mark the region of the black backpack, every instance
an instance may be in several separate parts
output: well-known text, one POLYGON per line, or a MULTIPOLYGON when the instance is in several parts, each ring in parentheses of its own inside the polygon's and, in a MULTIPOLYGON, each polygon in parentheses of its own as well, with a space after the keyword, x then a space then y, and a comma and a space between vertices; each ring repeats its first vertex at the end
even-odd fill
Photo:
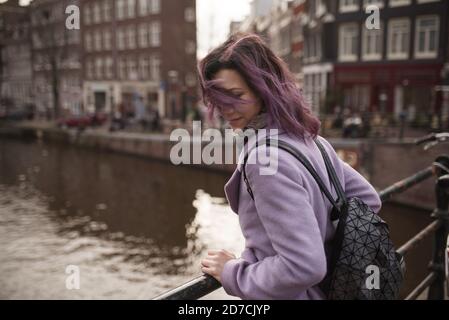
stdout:
MULTIPOLYGON (((355 197, 347 199, 329 157, 320 141, 316 139, 315 142, 323 156, 330 180, 338 195, 338 199, 334 200, 331 194, 307 158, 293 146, 284 141, 269 139, 261 142, 266 145, 277 146, 281 149, 288 152, 301 162, 314 178, 322 191, 333 206, 331 214, 331 221, 338 221, 335 235, 330 245, 331 249, 327 257, 328 265, 326 278, 319 285, 326 297, 331 300, 387 300, 398 299, 400 287, 403 281, 405 266, 403 258, 395 249, 389 235, 388 225, 361 200, 355 197)), ((254 197, 247 178, 245 166, 250 152, 245 155, 243 166, 243 177, 249 193, 254 201, 254 197)), ((258 141, 256 148, 262 144, 258 141)))

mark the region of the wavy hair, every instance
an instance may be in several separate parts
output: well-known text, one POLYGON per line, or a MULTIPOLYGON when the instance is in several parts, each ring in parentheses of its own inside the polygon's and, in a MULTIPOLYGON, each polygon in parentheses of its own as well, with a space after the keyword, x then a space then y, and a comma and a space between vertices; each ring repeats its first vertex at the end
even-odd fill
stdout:
POLYGON ((240 106, 248 103, 220 87, 219 81, 214 79, 215 74, 223 69, 236 70, 243 78, 249 87, 260 100, 262 104, 262 108, 268 115, 268 124, 275 127, 282 128, 292 135, 303 137, 307 133, 313 137, 317 137, 320 127, 320 122, 317 117, 313 115, 301 92, 295 83, 294 77, 286 65, 267 45, 258 35, 237 33, 233 35, 221 45, 213 50, 203 59, 198 63, 198 71, 203 100, 208 109, 211 118, 217 109, 240 106))

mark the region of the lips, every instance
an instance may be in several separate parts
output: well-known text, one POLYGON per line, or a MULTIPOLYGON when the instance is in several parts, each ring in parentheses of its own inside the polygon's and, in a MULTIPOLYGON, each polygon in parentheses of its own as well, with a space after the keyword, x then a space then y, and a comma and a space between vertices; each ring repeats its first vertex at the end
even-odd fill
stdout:
POLYGON ((239 118, 237 118, 229 120, 229 122, 234 122, 238 121, 242 119, 240 116, 239 118))

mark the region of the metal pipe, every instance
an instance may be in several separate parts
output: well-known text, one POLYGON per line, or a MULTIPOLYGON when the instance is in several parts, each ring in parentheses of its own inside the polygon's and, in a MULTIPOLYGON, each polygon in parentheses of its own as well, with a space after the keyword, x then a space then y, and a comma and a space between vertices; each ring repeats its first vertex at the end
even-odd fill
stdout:
POLYGON ((396 251, 402 255, 406 255, 409 250, 413 248, 421 241, 426 237, 428 236, 440 226, 440 222, 441 221, 437 220, 430 224, 424 229, 403 245, 396 251))
POLYGON ((436 274, 433 272, 432 272, 404 299, 407 300, 415 300, 426 288, 430 286, 432 282, 436 279, 436 274))
POLYGON ((379 192, 380 199, 384 202, 390 200, 393 195, 400 193, 431 177, 433 172, 432 168, 431 166, 419 172, 408 178, 402 180, 394 184, 379 192))
POLYGON ((151 300, 196 300, 220 288, 221 284, 214 278, 208 275, 202 275, 176 288, 154 298, 151 300))

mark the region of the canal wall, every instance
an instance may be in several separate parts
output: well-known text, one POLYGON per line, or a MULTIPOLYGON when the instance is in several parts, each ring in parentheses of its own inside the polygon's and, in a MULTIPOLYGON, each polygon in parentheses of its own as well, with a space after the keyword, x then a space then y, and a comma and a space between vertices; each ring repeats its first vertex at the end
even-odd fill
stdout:
MULTIPOLYGON (((363 140, 329 139, 341 158, 363 174, 376 188, 380 190, 429 166, 437 156, 444 153, 449 154, 449 147, 442 145, 427 151, 423 151, 422 147, 414 145, 412 140, 399 141, 395 140, 363 140)), ((82 132, 75 130, 65 130, 57 128, 29 125, 0 127, 0 137, 27 138, 34 138, 104 151, 115 152, 167 162, 170 161, 170 155, 174 146, 179 145, 179 141, 170 141, 169 135, 120 132, 110 132, 102 130, 86 130, 82 132)), ((434 207, 435 202, 434 191, 434 183, 433 179, 428 180, 395 197, 394 201, 399 203, 430 210, 434 207)), ((200 163, 191 165, 197 168, 211 170, 217 170, 230 175, 235 169, 235 164, 209 164, 200 163)), ((236 150, 232 144, 203 142, 201 146, 202 151, 206 146, 218 148, 221 152, 221 157, 223 160, 226 154, 236 156, 236 150)), ((185 140, 184 146, 189 149, 192 141, 185 140)), ((190 157, 190 164, 194 161, 192 151, 190 157)))

